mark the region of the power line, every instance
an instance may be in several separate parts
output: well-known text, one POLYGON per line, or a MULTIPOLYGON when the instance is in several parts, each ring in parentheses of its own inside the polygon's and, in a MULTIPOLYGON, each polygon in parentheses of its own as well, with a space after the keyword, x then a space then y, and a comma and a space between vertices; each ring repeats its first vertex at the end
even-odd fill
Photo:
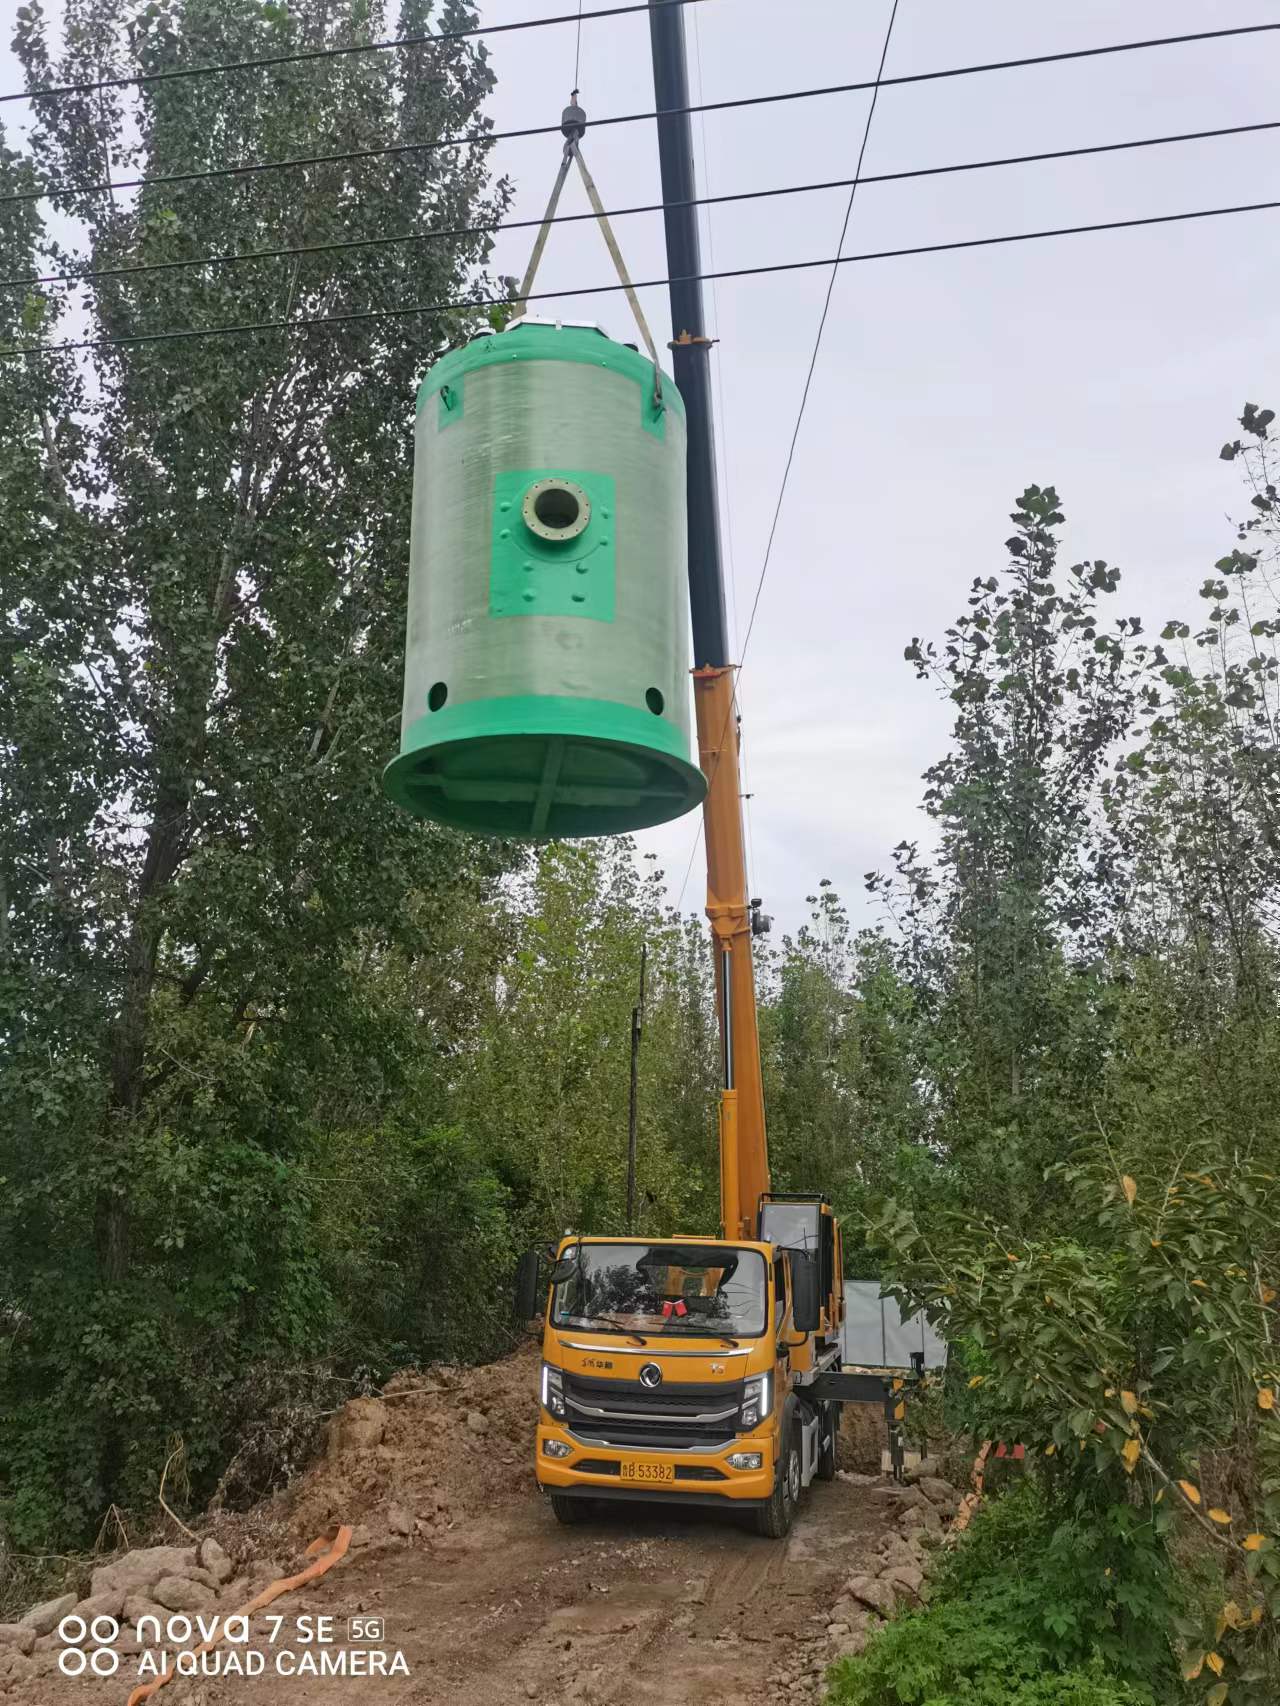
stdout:
MULTIPOLYGON (((587 12, 564 13, 516 22, 381 40, 235 61, 176 68, 126 77, 122 76, 14 92, 0 95, 0 103, 55 98, 106 90, 138 87, 174 80, 324 60, 356 54, 399 50, 564 24, 580 23, 580 19, 607 18, 649 11, 648 0, 639 0, 587 12)), ((670 4, 696 4, 699 0, 666 0, 670 4)))
MULTIPOLYGON (((705 196, 690 200, 639 204, 607 211, 610 219, 661 212, 670 207, 718 205, 851 188, 855 184, 880 184, 1143 149, 1171 144, 1221 138, 1280 129, 1280 120, 1276 120, 1101 144, 862 175, 857 179, 829 180, 705 196)), ((80 283, 107 278, 389 246, 418 241, 440 241, 538 227, 544 222, 535 218, 450 228, 431 229, 258 250, 227 252, 169 260, 0 279, 0 288, 80 283)), ((595 220, 594 211, 555 215, 552 224, 595 220)))
MULTIPOLYGON (((679 283, 754 277, 874 261, 1022 243, 1050 238, 1171 224, 1280 208, 1280 199, 1261 202, 975 238, 701 273, 677 279, 665 278, 633 281, 633 289, 656 289, 679 283)), ((329 315, 163 331, 103 338, 0 348, 0 358, 91 350, 211 337, 300 330, 349 323, 516 306, 511 297, 463 299, 433 304, 411 304, 400 308, 357 310, 329 315)), ((537 301, 613 294, 624 288, 620 283, 536 292, 521 301, 537 301)))
MULTIPOLYGON (((148 176, 129 180, 102 180, 86 185, 62 182, 0 196, 0 205, 160 185, 202 181, 224 177, 241 177, 266 172, 468 146, 481 146, 500 141, 560 133, 559 125, 545 125, 498 132, 487 129, 424 142, 397 143, 335 153, 246 162, 241 165, 148 176)), ((1280 30, 1279 22, 1135 41, 896 76, 879 82, 865 81, 717 101, 673 109, 670 114, 727 111, 800 100, 918 84, 1003 70, 1017 69, 1215 39, 1280 30)), ((592 120, 592 129, 668 117, 668 112, 647 111, 592 120)))
POLYGON ((852 217, 863 162, 875 114, 879 88, 897 14, 899 0, 893 0, 890 16, 883 43, 876 87, 873 91, 845 211, 836 253, 829 278, 777 499, 738 664, 741 671, 747 653, 771 556, 801 429, 829 316, 845 242, 852 217))
MULTIPOLYGON (((737 713, 737 684, 740 679, 770 561, 783 504, 827 322, 873 123, 900 0, 892 0, 890 13, 844 214, 802 393, 751 609, 746 632, 738 659, 738 670, 716 751, 716 767, 728 733, 729 724, 737 713)), ((698 845, 696 838, 677 903, 678 911, 690 878, 698 845)))
MULTIPOLYGON (((129 180, 101 180, 85 185, 62 182, 0 196, 0 205, 163 185, 191 183, 229 177, 243 177, 273 171, 435 151, 458 147, 487 145, 500 141, 561 134, 560 123, 500 131, 484 129, 449 138, 372 146, 355 150, 244 163, 240 165, 144 176, 129 180)), ((678 114, 736 109, 857 92, 867 85, 853 83, 724 100, 704 105, 610 116, 590 121, 593 129, 653 120, 678 114)))

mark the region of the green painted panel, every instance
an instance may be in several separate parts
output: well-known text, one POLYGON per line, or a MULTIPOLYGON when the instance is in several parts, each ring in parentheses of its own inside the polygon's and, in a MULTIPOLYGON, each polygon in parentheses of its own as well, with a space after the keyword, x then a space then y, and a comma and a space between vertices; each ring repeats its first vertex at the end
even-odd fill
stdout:
POLYGON ((613 476, 597 472, 544 468, 504 471, 495 476, 490 584, 490 614, 495 617, 544 616, 582 618, 611 623, 615 617, 616 585, 616 488, 613 476), (527 491, 537 481, 559 478, 585 490, 591 506, 590 519, 583 533, 563 544, 537 537, 524 523, 522 511, 527 491))
POLYGON ((665 439, 666 431, 666 415, 668 403, 667 392, 664 384, 661 400, 655 398, 652 388, 642 389, 641 400, 641 420, 644 430, 660 440, 665 439))
POLYGON ((437 426, 442 429, 462 418, 464 402, 464 378, 460 375, 454 379, 440 385, 438 394, 437 426))

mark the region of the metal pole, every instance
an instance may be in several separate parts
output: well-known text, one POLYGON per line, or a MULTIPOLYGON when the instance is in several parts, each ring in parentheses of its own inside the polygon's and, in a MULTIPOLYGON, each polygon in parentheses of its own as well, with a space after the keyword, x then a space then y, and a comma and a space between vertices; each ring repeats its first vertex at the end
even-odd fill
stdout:
POLYGON ((630 1080, 626 1212, 626 1225, 629 1232, 636 1230, 638 1079, 638 1064, 639 1048, 644 1021, 647 956, 647 944, 642 944, 640 974, 639 1001, 632 1011, 630 1061, 630 1080))
POLYGON ((656 110, 661 114, 657 121, 673 330, 673 374, 685 405, 688 442, 688 568, 695 667, 722 667, 731 663, 721 555, 715 447, 711 399, 710 344, 706 337, 701 285, 695 280, 702 273, 697 209, 690 204, 697 195, 690 114, 673 110, 690 105, 682 5, 663 0, 649 0, 656 110))

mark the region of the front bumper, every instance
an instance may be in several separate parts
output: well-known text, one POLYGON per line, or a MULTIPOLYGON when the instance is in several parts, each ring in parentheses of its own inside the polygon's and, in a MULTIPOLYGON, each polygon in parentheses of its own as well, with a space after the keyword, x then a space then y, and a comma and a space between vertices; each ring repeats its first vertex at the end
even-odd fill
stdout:
POLYGON ((711 1451, 635 1449, 577 1437, 563 1426, 543 1420, 536 1434, 536 1477, 543 1490, 586 1497, 678 1504, 753 1506, 766 1502, 773 1493, 777 1441, 772 1431, 738 1435, 726 1445, 711 1451), (674 1473, 671 1482, 630 1481, 623 1478, 624 1466, 651 1466, 659 1463, 672 1465, 674 1473), (761 1468, 754 1470, 735 1470, 726 1463, 730 1453, 760 1452, 761 1468), (559 1441, 571 1448, 568 1457, 548 1458, 543 1449, 547 1440, 559 1441))

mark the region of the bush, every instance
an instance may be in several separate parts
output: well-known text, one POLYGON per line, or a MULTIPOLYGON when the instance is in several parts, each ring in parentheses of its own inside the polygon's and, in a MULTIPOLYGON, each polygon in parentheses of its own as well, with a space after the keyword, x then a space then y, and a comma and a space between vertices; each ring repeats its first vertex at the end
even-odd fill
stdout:
POLYGON ((832 1673, 831 1702, 844 1706, 1062 1706, 1147 1706, 1173 1685, 1167 1623, 1172 1610, 1168 1568, 1161 1551, 1113 1522, 1114 1511, 1091 1514, 1055 1505, 1046 1489, 1029 1479, 982 1508, 964 1542, 946 1558, 935 1579, 931 1607, 885 1626, 860 1658, 843 1661, 832 1673))
POLYGON ((1148 1691, 1122 1680, 1107 1679, 1099 1664, 1060 1672, 1051 1668, 1045 1650, 1018 1633, 1008 1620, 1012 1609, 1002 1592, 987 1602, 955 1602, 908 1616, 886 1626, 861 1657, 842 1660, 832 1671, 828 1706, 1150 1706, 1154 1698, 1148 1691))

